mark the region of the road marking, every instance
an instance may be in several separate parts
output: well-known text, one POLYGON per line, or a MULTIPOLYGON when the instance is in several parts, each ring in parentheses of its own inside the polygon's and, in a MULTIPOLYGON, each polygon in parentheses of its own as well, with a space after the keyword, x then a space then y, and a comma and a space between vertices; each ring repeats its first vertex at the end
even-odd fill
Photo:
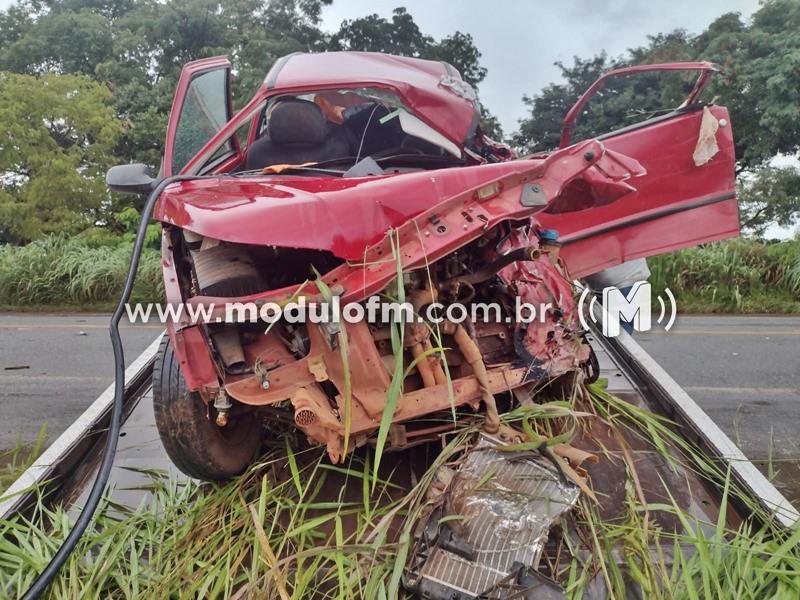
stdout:
POLYGON ((769 337, 770 336, 800 336, 800 329, 764 330, 726 330, 704 329, 688 329, 674 328, 668 332, 664 332, 656 329, 654 329, 647 333, 662 333, 690 335, 700 334, 707 335, 748 335, 769 337))
POLYGON ((7 383, 13 382, 24 383, 35 381, 66 381, 107 382, 114 379, 112 374, 107 377, 86 376, 54 375, 47 375, 39 374, 32 370, 29 375, 10 375, 0 372, 0 381, 7 383))
POLYGON ((732 393, 743 393, 755 395, 760 394, 792 395, 796 396, 800 396, 800 389, 794 388, 760 388, 746 387, 702 386, 683 386, 686 391, 691 392, 709 392, 732 393))

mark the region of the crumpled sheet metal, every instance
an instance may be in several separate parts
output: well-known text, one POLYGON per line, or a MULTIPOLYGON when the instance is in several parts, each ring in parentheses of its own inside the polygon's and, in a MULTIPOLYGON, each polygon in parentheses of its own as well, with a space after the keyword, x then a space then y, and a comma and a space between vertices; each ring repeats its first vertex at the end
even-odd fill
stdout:
POLYGON ((444 493, 444 515, 448 517, 447 523, 460 540, 475 551, 475 560, 471 561, 438 546, 432 548, 419 573, 421 579, 456 590, 466 595, 476 596, 491 590, 512 573, 515 563, 536 568, 550 529, 560 516, 574 506, 580 494, 579 488, 564 478, 551 463, 539 455, 528 452, 502 452, 496 449, 501 442, 483 433, 475 446, 470 450, 444 493))

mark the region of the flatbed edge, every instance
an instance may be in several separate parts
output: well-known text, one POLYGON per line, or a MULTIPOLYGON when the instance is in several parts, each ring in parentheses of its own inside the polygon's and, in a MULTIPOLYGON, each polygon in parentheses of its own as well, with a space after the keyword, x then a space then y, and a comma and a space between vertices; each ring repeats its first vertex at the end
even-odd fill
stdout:
POLYGON ((733 476, 737 482, 756 497, 763 508, 769 512, 780 524, 788 528, 794 527, 800 523, 800 513, 782 493, 770 482, 696 402, 633 338, 624 331, 616 338, 607 338, 595 330, 594 336, 611 354, 613 358, 623 362, 623 367, 629 370, 646 384, 649 391, 658 396, 656 400, 673 412, 682 425, 688 426, 700 441, 703 450, 710 453, 712 458, 720 460, 729 465, 733 476))
MULTIPOLYGON (((25 501, 29 493, 49 478, 59 464, 63 462, 78 445, 85 438, 98 426, 111 409, 113 402, 115 385, 113 381, 97 398, 0 496, 0 518, 9 519, 25 501)), ((136 393, 143 382, 149 379, 156 354, 164 333, 163 332, 125 369, 126 397, 136 393)))

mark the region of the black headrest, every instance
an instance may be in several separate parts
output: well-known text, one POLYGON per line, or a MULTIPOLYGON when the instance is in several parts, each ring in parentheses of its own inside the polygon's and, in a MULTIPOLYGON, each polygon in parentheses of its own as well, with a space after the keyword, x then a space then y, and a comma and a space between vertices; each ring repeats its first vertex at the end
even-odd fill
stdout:
POLYGON ((278 102, 271 111, 269 115, 268 128, 269 136, 273 143, 296 146, 310 146, 323 144, 328 134, 327 123, 320 107, 310 101, 298 99, 285 99, 278 102))

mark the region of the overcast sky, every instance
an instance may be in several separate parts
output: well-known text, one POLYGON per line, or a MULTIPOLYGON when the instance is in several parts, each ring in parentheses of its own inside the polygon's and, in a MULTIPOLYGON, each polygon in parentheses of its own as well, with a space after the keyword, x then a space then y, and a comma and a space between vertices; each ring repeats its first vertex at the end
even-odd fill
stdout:
POLYGON ((545 2, 529 0, 336 0, 323 11, 324 29, 335 30, 343 20, 375 13, 388 19, 396 6, 406 6, 423 33, 439 38, 458 30, 472 35, 482 55, 482 65, 488 69, 488 75, 480 87, 481 100, 500 120, 505 132, 510 133, 516 129, 518 119, 524 115, 523 94, 533 94, 549 83, 559 79, 559 70, 552 64, 556 61, 571 62, 572 56, 588 57, 604 49, 613 57, 630 48, 645 44, 648 35, 682 28, 697 34, 719 16, 727 12, 739 12, 747 18, 758 8, 758 0, 605 0, 561 0, 545 2))
MULTIPOLYGON (((489 71, 480 89, 481 99, 500 120, 506 133, 512 133, 524 111, 521 95, 535 93, 548 83, 558 80, 560 71, 552 64, 556 61, 570 62, 573 55, 588 57, 604 49, 613 57, 646 42, 646 35, 682 28, 697 34, 724 12, 736 11, 748 18, 758 7, 758 0, 605 0, 558 0, 554 1, 514 0, 336 0, 323 11, 323 28, 336 31, 342 21, 374 13, 389 18, 395 6, 405 6, 424 33, 440 38, 458 30, 472 35, 483 56, 482 63, 489 71)), ((0 8, 8 8, 12 0, 0 0, 0 8)))

